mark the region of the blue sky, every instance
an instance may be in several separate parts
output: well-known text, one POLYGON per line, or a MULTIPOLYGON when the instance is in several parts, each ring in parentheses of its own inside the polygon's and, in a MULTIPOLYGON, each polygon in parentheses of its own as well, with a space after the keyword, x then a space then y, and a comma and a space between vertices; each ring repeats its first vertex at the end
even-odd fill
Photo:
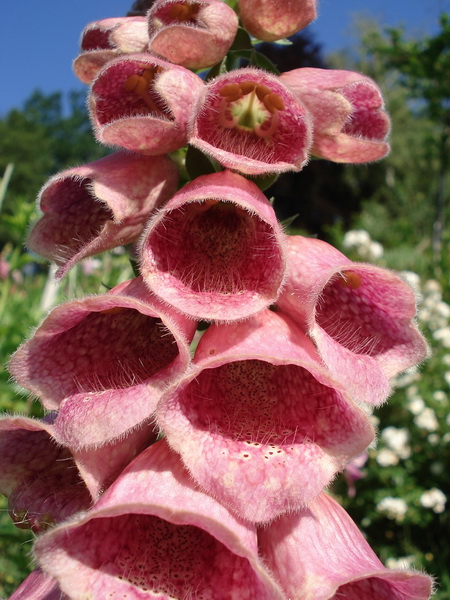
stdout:
MULTIPOLYGON (((4 0, 0 13, 0 117, 12 108, 21 106, 23 102, 38 87, 45 93, 84 88, 72 74, 71 63, 77 54, 80 34, 84 26, 89 22, 103 18, 124 15, 132 4, 132 0, 76 0, 72 2, 60 0, 4 0)), ((415 36, 436 31, 438 16, 443 11, 450 12, 450 0, 319 0, 319 19, 309 27, 315 32, 316 41, 322 44, 325 53, 344 47, 349 47, 352 42, 350 33, 353 14, 360 13, 374 16, 383 25, 404 25, 410 34, 415 36)))

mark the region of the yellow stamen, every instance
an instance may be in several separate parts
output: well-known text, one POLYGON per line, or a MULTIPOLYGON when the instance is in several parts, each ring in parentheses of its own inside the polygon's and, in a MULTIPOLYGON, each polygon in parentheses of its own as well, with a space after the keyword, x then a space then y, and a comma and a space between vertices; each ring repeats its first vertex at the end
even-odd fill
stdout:
POLYGON ((169 8, 168 15, 170 19, 182 22, 194 21, 199 11, 200 6, 197 4, 181 3, 177 3, 179 4, 174 4, 169 8))
POLYGON ((243 93, 240 86, 237 84, 227 84, 220 89, 219 94, 223 97, 229 102, 232 102, 242 97, 243 93))
POLYGON ((219 121, 222 126, 229 129, 236 127, 254 133, 260 137, 267 139, 273 135, 277 129, 279 121, 278 112, 285 110, 285 105, 281 96, 271 90, 268 86, 260 85, 253 81, 248 80, 237 83, 226 84, 219 90, 219 94, 222 98, 219 110, 219 121))
POLYGON ((147 68, 142 71, 141 76, 136 73, 129 76, 125 81, 123 85, 125 90, 133 93, 144 101, 148 108, 153 112, 158 110, 155 104, 149 95, 150 89, 156 73, 160 72, 162 70, 159 66, 154 68, 147 68))
POLYGON ((361 286, 362 282, 361 277, 357 273, 346 271, 341 274, 338 280, 339 284, 343 287, 347 287, 351 289, 357 289, 361 286))

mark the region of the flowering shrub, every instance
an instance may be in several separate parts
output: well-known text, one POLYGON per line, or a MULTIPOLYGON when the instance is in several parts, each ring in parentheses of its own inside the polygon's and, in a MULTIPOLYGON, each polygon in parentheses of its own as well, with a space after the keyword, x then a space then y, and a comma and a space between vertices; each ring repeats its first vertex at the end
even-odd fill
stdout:
MULTIPOLYGON (((148 14, 148 46, 141 20, 105 20, 87 27, 77 68, 83 81, 92 81, 89 96, 91 121, 98 141, 121 149, 106 159, 64 172, 49 181, 40 195, 44 216, 31 232, 29 245, 57 262, 61 278, 75 261, 139 239, 139 274, 103 294, 69 301, 53 309, 33 335, 14 353, 9 370, 17 383, 37 396, 48 413, 42 420, 6 417, 0 422, 1 484, 15 522, 39 534, 33 550, 37 565, 12 598, 157 598, 169 600, 241 600, 428 599, 433 580, 422 572, 384 567, 347 513, 325 490, 340 471, 355 479, 375 436, 373 410, 391 393, 392 379, 425 359, 429 350, 415 323, 415 292, 401 277, 384 268, 352 261, 324 242, 284 233, 264 192, 264 177, 304 168, 311 154, 336 161, 363 162, 386 155, 389 122, 378 87, 369 78, 343 71, 298 70, 281 75, 268 72, 245 31, 235 36, 237 13, 217 0, 160 0, 148 14), (248 59, 248 66, 232 69, 229 56, 248 59), (204 78, 191 71, 218 62, 204 78), (181 186, 175 190, 178 164, 181 186)), ((270 4, 241 1, 242 20, 252 34, 271 41, 300 30, 315 16, 315 1, 287 2, 283 17, 270 4)), ((407 432, 392 427, 381 434, 382 443, 399 461, 411 457, 407 432)), ((409 509, 404 499, 386 497, 379 501, 378 510, 401 522, 409 509)), ((446 498, 432 487, 420 494, 419 505, 440 515, 446 498)), ((415 425, 433 433, 439 425, 431 408, 416 404, 415 425)))
MULTIPOLYGON (((420 368, 411 368, 394 378, 392 397, 380 410, 372 414, 371 420, 380 432, 377 446, 370 448, 367 460, 362 466, 359 480, 353 483, 356 491, 352 500, 347 499, 347 491, 340 481, 334 488, 343 503, 359 521, 368 538, 374 541, 389 568, 409 568, 414 564, 443 570, 444 574, 437 592, 439 598, 447 598, 449 581, 444 577, 449 554, 446 542, 440 534, 448 528, 447 506, 450 487, 447 465, 449 458, 450 426, 449 410, 450 362, 446 334, 449 327, 450 307, 444 300, 445 290, 437 280, 409 271, 402 271, 398 274, 412 286, 419 302, 418 320, 430 345, 430 359, 420 368)), ((355 259, 365 257, 373 244, 379 249, 377 261, 381 262, 386 250, 363 229, 346 232, 342 243, 355 259)))

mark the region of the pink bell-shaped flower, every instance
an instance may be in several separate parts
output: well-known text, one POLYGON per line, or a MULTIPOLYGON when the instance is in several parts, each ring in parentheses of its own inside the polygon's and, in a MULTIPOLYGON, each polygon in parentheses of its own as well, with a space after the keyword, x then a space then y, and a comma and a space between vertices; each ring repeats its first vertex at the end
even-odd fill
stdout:
POLYGON ((316 0, 239 0, 239 14, 243 25, 248 32, 258 39, 269 42, 288 37, 294 34, 307 26, 317 15, 316 4, 316 0))
POLYGON ((385 111, 381 91, 372 79, 364 75, 350 71, 313 68, 300 68, 280 74, 280 80, 292 89, 300 101, 305 105, 312 115, 314 132, 312 154, 335 162, 356 163, 363 163, 381 159, 389 153, 390 147, 386 140, 390 130, 390 119, 385 111))
POLYGON ((269 201, 254 183, 230 171, 201 176, 184 186, 155 216, 148 226, 141 243, 141 275, 154 293, 181 312, 198 319, 224 321, 241 319, 261 310, 275 301, 282 286, 285 268, 284 249, 284 236, 269 201))
POLYGON ((295 514, 284 515, 265 528, 261 528, 258 535, 261 554, 268 566, 280 582, 290 600, 428 600, 432 590, 432 581, 430 577, 418 572, 402 570, 390 570, 384 567, 352 520, 342 507, 328 495, 322 494, 307 507, 295 514))
POLYGON ((93 81, 89 99, 90 115, 95 134, 98 141, 110 146, 123 148, 148 155, 160 155, 179 149, 187 143, 187 126, 195 104, 204 87, 204 83, 200 77, 188 70, 148 54, 141 53, 121 57, 106 64, 93 81))
POLYGON ((101 447, 76 451, 56 445, 54 422, 56 416, 53 412, 41 421, 25 417, 4 417, 0 419, 0 492, 9 498, 9 514, 18 528, 30 528, 36 533, 42 532, 55 523, 63 520, 78 511, 89 507, 138 453, 156 440, 157 435, 151 424, 145 424, 132 432, 123 439, 113 441, 101 447))
POLYGON ((30 249, 54 261, 59 267, 56 276, 61 277, 77 262, 84 258, 136 240, 142 232, 151 214, 177 190, 178 172, 174 163, 166 156, 147 157, 119 152, 85 165, 69 169, 53 176, 42 189, 38 198, 38 204, 44 215, 34 226, 26 243, 30 249))
POLYGON ((312 138, 312 130, 309 114, 290 89, 276 76, 255 68, 249 67, 230 72, 211 80, 207 85, 194 112, 190 133, 189 143, 212 157, 226 167, 251 175, 271 173, 279 173, 292 170, 300 171, 307 161, 312 138))
POLYGON ((206 599, 223 600, 234 598, 244 600, 284 600, 285 596, 258 557, 256 530, 233 515, 217 501, 196 487, 177 455, 170 451, 165 441, 161 441, 140 454, 105 493, 93 508, 40 537, 35 546, 35 555, 42 569, 58 582, 63 592, 70 595, 71 600, 120 597, 142 599, 152 596, 164 600, 206 599))
POLYGON ((288 267, 286 285, 278 300, 278 306, 281 311, 297 321, 313 340, 323 360, 334 378, 342 383, 355 400, 379 405, 386 399, 390 391, 389 379, 424 359, 427 354, 427 346, 414 321, 416 304, 414 292, 402 279, 391 271, 368 264, 354 263, 326 242, 300 236, 288 236, 288 267))
POLYGON ((171 62, 190 69, 202 69, 218 63, 227 53, 236 35, 238 27, 238 19, 234 10, 221 0, 161 0, 154 3, 147 15, 149 26, 149 50, 155 54, 171 62))
POLYGON ((86 26, 82 33, 80 44, 81 48, 79 56, 74 61, 73 66, 75 74, 83 83, 90 84, 100 69, 109 61, 123 54, 138 53, 147 51, 149 41, 147 19, 143 17, 116 17, 93 22, 86 26))
POLYGON ((150 418, 160 397, 170 382, 186 370, 190 361, 189 344, 194 334, 197 324, 165 306, 144 287, 143 281, 139 278, 121 284, 106 294, 72 301, 55 308, 30 339, 20 347, 11 360, 10 371, 18 383, 40 397, 45 408, 50 410, 59 409, 55 425, 55 436, 58 441, 75 449, 104 444, 143 424, 150 418))
POLYGON ((349 459, 363 451, 372 440, 374 433, 367 416, 331 378, 321 363, 312 343, 292 321, 267 309, 244 322, 209 326, 198 344, 192 369, 164 394, 158 405, 156 417, 170 445, 178 452, 195 479, 203 488, 243 518, 252 522, 266 522, 285 512, 296 510, 317 496, 349 459))

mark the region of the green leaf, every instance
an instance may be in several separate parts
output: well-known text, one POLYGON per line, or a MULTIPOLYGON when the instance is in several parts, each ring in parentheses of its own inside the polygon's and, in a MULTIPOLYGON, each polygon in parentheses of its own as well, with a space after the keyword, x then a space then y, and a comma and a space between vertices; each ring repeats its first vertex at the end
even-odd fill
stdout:
POLYGON ((256 175, 246 175, 245 177, 250 180, 257 185, 259 189, 263 191, 270 187, 278 178, 279 174, 270 173, 272 174, 256 175))
POLYGON ((239 27, 236 35, 232 45, 230 51, 246 49, 251 50, 252 48, 252 41, 247 31, 241 27, 239 27))
POLYGON ((186 170, 191 180, 192 180, 202 175, 211 174, 223 169, 215 160, 209 157, 196 148, 189 145, 186 155, 186 170))

